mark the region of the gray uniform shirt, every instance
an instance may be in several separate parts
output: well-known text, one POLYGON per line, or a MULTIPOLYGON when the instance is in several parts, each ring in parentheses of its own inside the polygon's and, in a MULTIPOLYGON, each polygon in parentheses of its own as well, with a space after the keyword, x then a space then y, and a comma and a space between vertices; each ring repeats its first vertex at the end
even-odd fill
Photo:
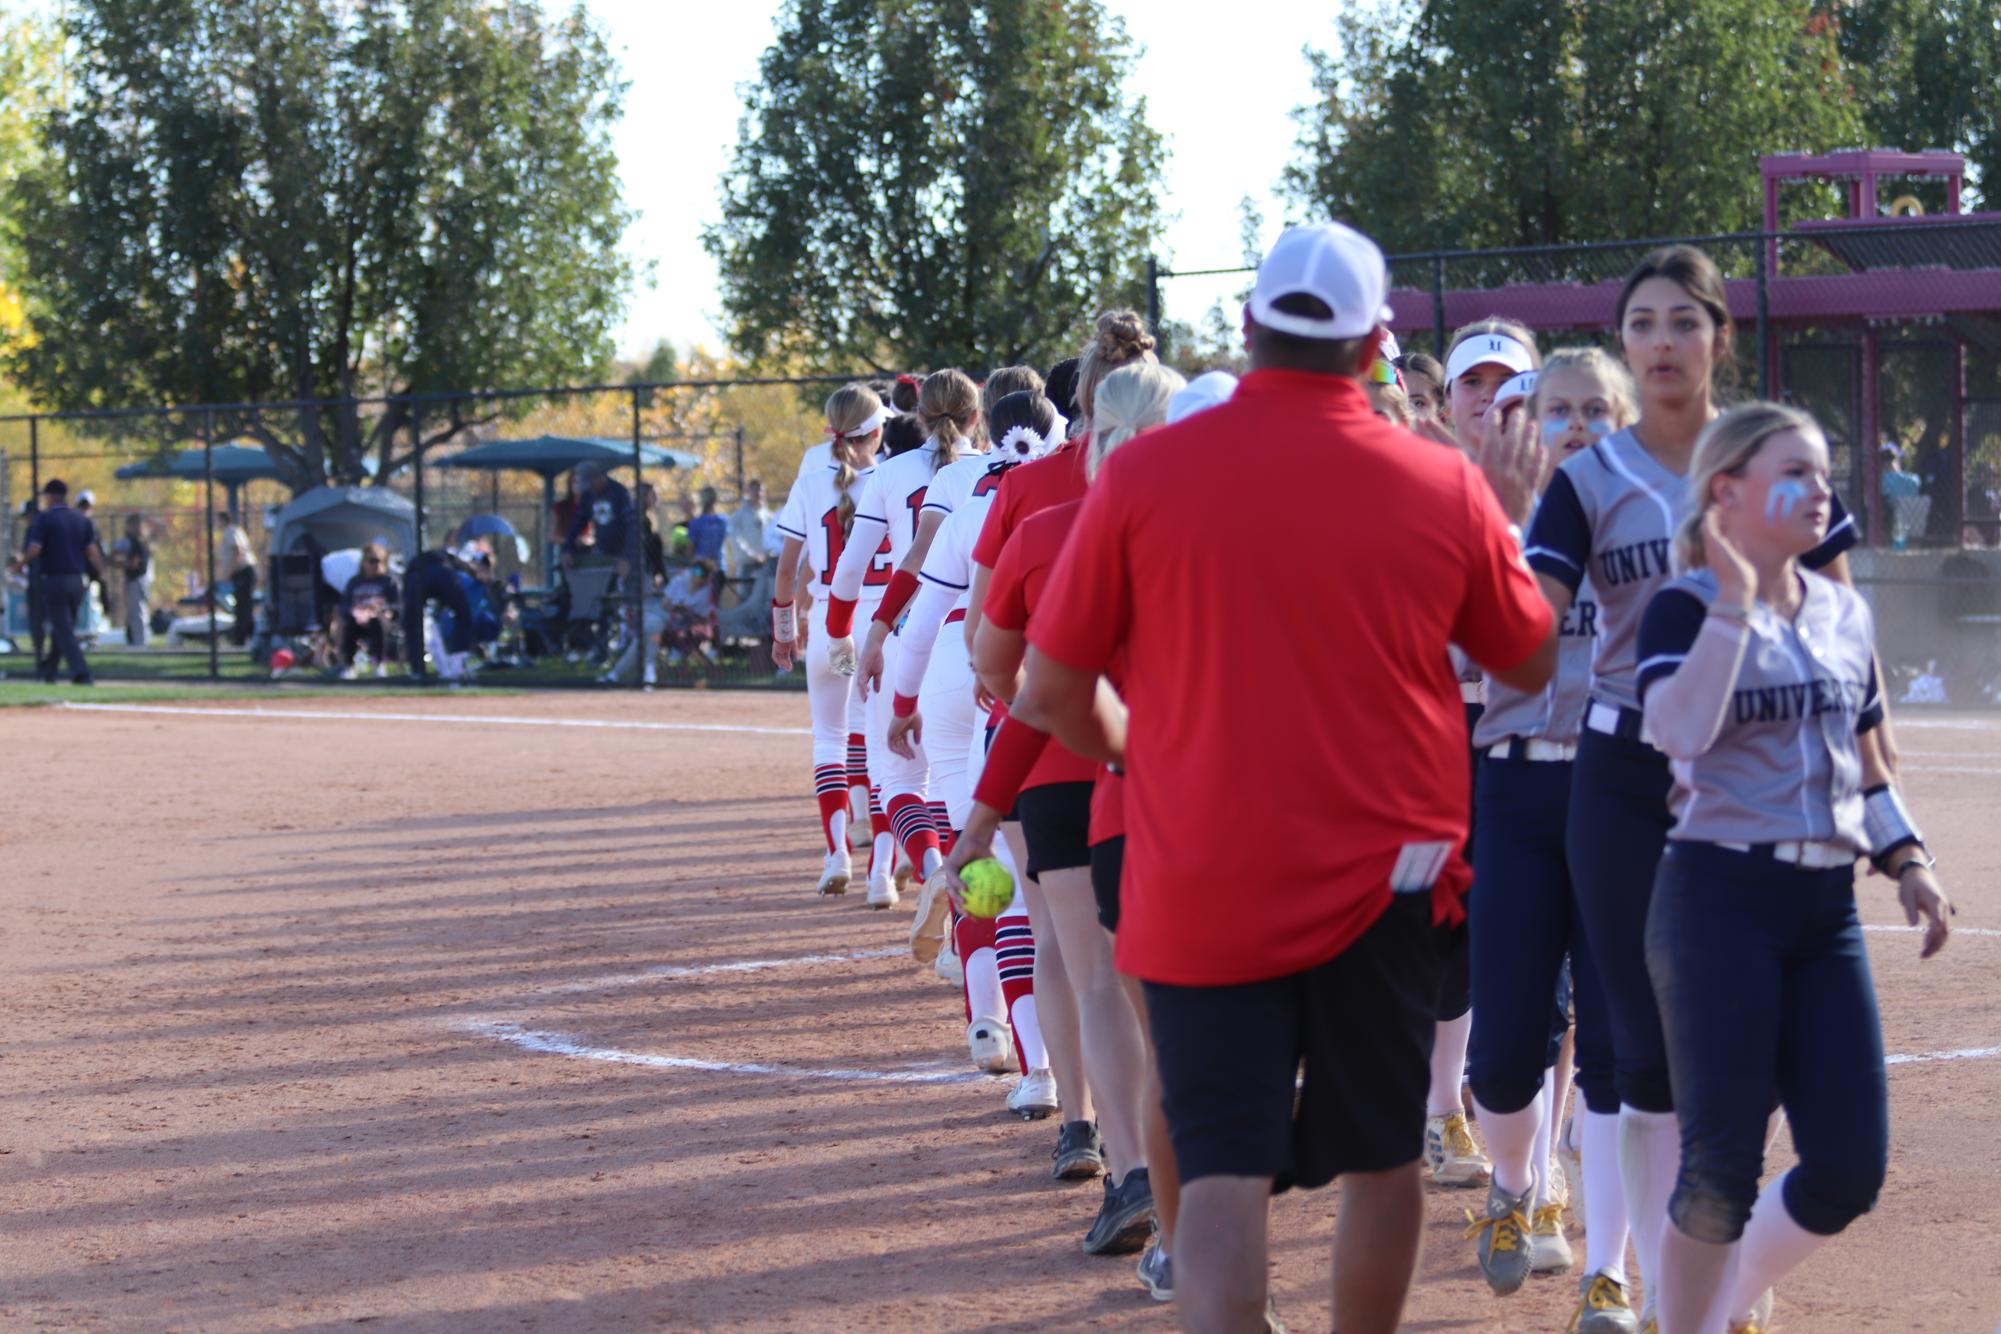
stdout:
POLYGON ((1476 749, 1491 747, 1511 737, 1536 738, 1562 744, 1575 743, 1590 692, 1592 658, 1599 610, 1588 580, 1580 584, 1559 628, 1558 664, 1549 684, 1541 692, 1525 693, 1490 679, 1487 684, 1487 707, 1473 735, 1476 749))
MULTIPOLYGON (((1794 619, 1784 619, 1760 602, 1752 608, 1746 646, 1717 737, 1706 752, 1690 761, 1673 760, 1672 839, 1753 843, 1812 840, 1844 843, 1860 853, 1867 852, 1857 735, 1879 724, 1884 713, 1874 670, 1873 624, 1867 605, 1853 589, 1817 575, 1802 572, 1804 597, 1794 619)), ((1640 627, 1638 685, 1642 693, 1680 668, 1695 642, 1718 589, 1713 573, 1701 570, 1671 581, 1651 599, 1640 627)))
MULTIPOLYGON (((1625 708, 1638 709, 1636 642, 1641 618, 1651 596, 1672 577, 1673 536, 1685 504, 1686 480, 1657 463, 1628 427, 1568 458, 1555 474, 1531 522, 1523 553, 1531 568, 1576 591, 1588 576, 1599 604, 1590 697, 1625 708)), ((1856 528, 1836 497, 1832 500, 1826 538, 1800 562, 1810 569, 1820 569, 1857 542, 1856 528)))

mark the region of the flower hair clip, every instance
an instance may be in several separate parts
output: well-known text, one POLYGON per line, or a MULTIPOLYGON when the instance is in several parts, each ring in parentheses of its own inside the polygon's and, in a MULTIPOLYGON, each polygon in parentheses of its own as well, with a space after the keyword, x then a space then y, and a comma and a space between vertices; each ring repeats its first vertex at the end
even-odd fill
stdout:
POLYGON ((1047 449, 1048 443, 1037 431, 1026 425, 1018 425, 1009 429, 998 442, 997 449, 1005 453, 1012 453, 1025 458, 1036 458, 1047 449))

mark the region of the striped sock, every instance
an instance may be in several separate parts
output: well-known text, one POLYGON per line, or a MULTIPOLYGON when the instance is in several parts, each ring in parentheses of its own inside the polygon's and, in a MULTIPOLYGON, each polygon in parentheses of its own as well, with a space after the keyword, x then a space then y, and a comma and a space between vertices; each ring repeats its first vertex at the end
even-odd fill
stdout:
POLYGON ((1036 1020, 1033 992, 1035 946, 1029 918, 1024 914, 995 918, 995 947, 1001 985, 1023 1072, 1047 1068, 1049 1058, 1036 1020))
POLYGON ((820 765, 815 767, 814 778, 817 799, 829 853, 836 851, 844 844, 849 813, 849 802, 845 768, 839 765, 820 765))
POLYGON ((894 833, 912 867, 921 875, 927 875, 939 862, 939 839, 932 823, 931 813, 923 798, 910 793, 898 793, 888 801, 888 817, 894 833))

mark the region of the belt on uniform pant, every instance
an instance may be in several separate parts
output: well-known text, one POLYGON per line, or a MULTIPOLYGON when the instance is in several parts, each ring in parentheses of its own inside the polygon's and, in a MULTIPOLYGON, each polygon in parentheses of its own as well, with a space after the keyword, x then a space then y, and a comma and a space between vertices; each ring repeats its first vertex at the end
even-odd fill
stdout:
POLYGON ((1561 762, 1575 760, 1576 746, 1571 743, 1561 743, 1539 738, 1510 737, 1484 750, 1487 757, 1501 761, 1561 762))
POLYGON ((967 615, 967 609, 961 608, 950 611, 942 624, 948 625, 963 622, 967 615))
POLYGON ((1630 741, 1646 741, 1643 714, 1638 710, 1613 705, 1593 699, 1588 705, 1584 720, 1585 726, 1592 731, 1630 741))
POLYGON ((1762 859, 1786 862, 1810 869, 1829 869, 1853 865, 1859 856, 1855 850, 1844 845, 1814 840, 1798 840, 1756 844, 1715 840, 1714 846, 1762 859))

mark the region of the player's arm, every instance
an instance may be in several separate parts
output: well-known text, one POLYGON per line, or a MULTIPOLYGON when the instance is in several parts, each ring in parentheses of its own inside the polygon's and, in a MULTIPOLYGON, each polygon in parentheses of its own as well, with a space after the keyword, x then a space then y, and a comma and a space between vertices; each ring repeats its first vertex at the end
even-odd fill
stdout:
MULTIPOLYGON (((1934 874, 1934 861, 1898 789, 1896 777, 1877 748, 1860 746, 1865 833, 1871 867, 1896 881, 1899 902, 1910 926, 1925 925, 1920 958, 1929 958, 1943 948, 1949 937, 1949 918, 1957 913, 1934 874)), ((1857 721, 1858 741, 1866 742, 1886 718, 1879 677, 1872 659, 1866 702, 1857 721)))
POLYGON ((1493 679, 1522 692, 1537 692, 1549 682, 1557 666, 1559 621, 1522 556, 1519 541, 1506 519, 1492 489, 1469 468, 1466 491, 1468 544, 1465 559, 1466 580, 1449 638, 1493 679))
POLYGON ((1670 758, 1689 761, 1707 752, 1720 732, 1750 639, 1748 622, 1754 597, 1741 557, 1721 538, 1715 510, 1705 521, 1705 547, 1720 590, 1709 606, 1686 590, 1669 587, 1655 594, 1643 613, 1638 642, 1638 683, 1648 736, 1670 758))
POLYGON ((827 627, 830 638, 842 639, 850 636, 854 606, 860 596, 868 569, 889 530, 888 511, 877 473, 872 473, 864 483, 840 558, 829 579, 829 606, 827 627))
POLYGON ((773 641, 772 654, 775 664, 788 670, 793 662, 800 618, 796 602, 803 540, 788 533, 784 538, 774 590, 772 610, 773 641))
POLYGON ((1027 647, 1026 635, 1022 630, 1004 628, 987 619, 982 623, 973 641, 972 664, 981 686, 991 697, 1010 703, 1021 690, 1023 666, 1027 647))
POLYGON ((1025 725, 1047 733, 1078 756, 1115 766, 1124 764, 1128 712, 1119 697, 1097 673, 1073 668, 1031 646, 1028 652, 1023 683, 1010 708, 1010 717, 1019 717, 1025 725))

